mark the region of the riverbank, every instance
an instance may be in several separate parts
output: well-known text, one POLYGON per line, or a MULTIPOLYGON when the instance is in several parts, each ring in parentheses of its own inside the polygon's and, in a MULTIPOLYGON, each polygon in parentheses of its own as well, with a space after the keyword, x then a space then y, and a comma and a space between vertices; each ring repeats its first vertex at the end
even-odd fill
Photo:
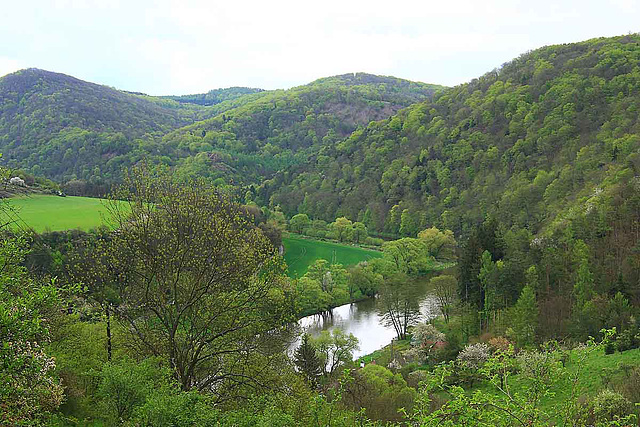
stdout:
MULTIPOLYGON (((437 274, 445 274, 457 265, 453 262, 446 263, 444 262, 438 262, 436 261, 429 272, 423 276, 413 279, 416 285, 417 286, 424 287, 428 286, 429 280, 437 274)), ((364 295, 357 298, 345 299, 338 302, 337 304, 333 305, 327 310, 304 311, 297 317, 300 319, 310 316, 329 314, 333 309, 344 305, 357 303, 368 300, 375 300, 376 296, 371 297, 364 295)))
POLYGON ((400 353, 410 349, 410 339, 399 340, 394 338, 390 343, 379 349, 369 354, 362 356, 357 359, 357 362, 367 364, 372 363, 387 367, 393 359, 400 353))
MULTIPOLYGON (((337 328, 348 334, 352 334, 359 340, 359 349, 353 354, 354 360, 387 346, 396 336, 396 332, 392 327, 384 325, 377 306, 375 298, 368 298, 355 303, 349 303, 333 308, 331 315, 312 315, 301 318, 297 323, 301 330, 313 336, 317 336, 324 330, 331 331, 337 328)), ((429 320, 439 313, 436 298, 428 284, 428 278, 416 283, 417 288, 416 297, 422 314, 421 321, 429 320)))

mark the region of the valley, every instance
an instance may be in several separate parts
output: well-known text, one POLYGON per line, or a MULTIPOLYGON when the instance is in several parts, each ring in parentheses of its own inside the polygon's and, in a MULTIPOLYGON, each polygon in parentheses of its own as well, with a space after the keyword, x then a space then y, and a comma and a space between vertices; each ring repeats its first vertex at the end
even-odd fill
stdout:
POLYGON ((91 83, 63 74, 31 68, 0 77, 0 170, 4 184, 0 256, 0 341, 0 408, 0 425, 73 425, 372 426, 638 425, 640 379, 640 34, 629 34, 542 47, 525 53, 468 82, 453 87, 358 72, 322 78, 284 90, 232 87, 187 95, 152 96, 91 83))

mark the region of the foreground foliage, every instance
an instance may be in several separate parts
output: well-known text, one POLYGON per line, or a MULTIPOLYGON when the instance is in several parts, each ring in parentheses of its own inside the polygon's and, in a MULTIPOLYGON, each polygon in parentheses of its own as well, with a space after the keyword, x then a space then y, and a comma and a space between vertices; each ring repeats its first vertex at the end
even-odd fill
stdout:
MULTIPOLYGON (((638 419, 632 412, 632 404, 619 393, 606 389, 592 402, 584 406, 579 400, 580 369, 584 369, 584 361, 591 354, 602 350, 604 342, 596 343, 590 341, 585 348, 577 351, 571 363, 575 365, 572 370, 567 369, 562 358, 563 353, 552 346, 538 351, 524 351, 515 356, 513 346, 505 350, 499 350, 489 357, 485 353, 484 357, 461 357, 458 364, 453 362, 440 365, 426 377, 412 417, 412 421, 422 426, 513 426, 584 425, 613 426, 630 425, 638 419), (460 373, 470 369, 478 379, 486 383, 488 387, 482 389, 466 390, 460 380, 460 373), (434 397, 446 394, 446 400, 434 410, 432 405, 434 397), (568 389, 568 393, 560 398, 558 391, 568 389), (514 375, 517 371, 518 384, 514 387, 514 375), (550 400, 552 405, 544 404, 550 400)), ((612 335, 610 331, 605 334, 605 342, 612 335)))
POLYGON ((55 361, 44 349, 50 338, 50 329, 61 303, 61 293, 54 283, 41 284, 32 281, 28 276, 26 271, 20 264, 24 256, 25 241, 4 239, 0 243, 0 413, 0 423, 4 425, 36 425, 42 423, 63 401, 63 387, 60 380, 55 376, 55 361))
POLYGON ((127 322, 141 350, 150 355, 166 357, 183 390, 195 389, 216 394, 222 399, 228 399, 230 390, 240 390, 244 384, 261 385, 261 380, 246 370, 268 366, 269 354, 275 351, 274 332, 293 318, 293 302, 280 259, 272 245, 256 227, 246 221, 237 208, 223 197, 201 183, 194 182, 189 185, 178 185, 166 174, 155 178, 143 170, 137 170, 113 196, 110 212, 117 229, 110 246, 110 263, 124 273, 123 282, 118 284, 122 301, 117 310, 118 316, 127 322))

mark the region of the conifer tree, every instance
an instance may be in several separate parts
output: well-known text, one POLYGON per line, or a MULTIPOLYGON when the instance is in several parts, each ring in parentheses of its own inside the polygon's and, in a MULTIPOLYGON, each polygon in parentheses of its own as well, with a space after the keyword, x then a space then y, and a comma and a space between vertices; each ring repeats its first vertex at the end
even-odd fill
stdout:
POLYGON ((522 290, 519 298, 512 310, 512 314, 513 328, 516 341, 519 346, 526 346, 534 343, 538 318, 538 307, 534 290, 531 284, 527 284, 522 290))
POLYGON ((305 333, 302 338, 302 341, 299 347, 295 350, 294 357, 294 363, 301 373, 305 376, 312 386, 316 387, 318 378, 322 373, 322 369, 320 360, 313 345, 309 341, 309 335, 305 333))
POLYGON ((595 293, 594 288, 594 279, 589 266, 589 249, 585 243, 581 240, 578 240, 574 249, 576 261, 578 267, 575 274, 574 291, 575 299, 577 308, 581 309, 587 301, 591 300, 595 293))

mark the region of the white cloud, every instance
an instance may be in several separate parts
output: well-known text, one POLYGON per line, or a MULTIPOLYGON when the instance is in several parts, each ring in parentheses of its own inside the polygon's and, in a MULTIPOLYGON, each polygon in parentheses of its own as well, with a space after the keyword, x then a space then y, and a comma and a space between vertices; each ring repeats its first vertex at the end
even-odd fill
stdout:
POLYGON ((466 81, 494 68, 528 50, 548 44, 572 42, 594 37, 615 35, 640 30, 637 1, 633 0, 530 1, 518 0, 451 0, 438 2, 421 0, 326 0, 318 3, 295 0, 236 0, 232 1, 190 0, 99 1, 95 0, 37 1, 9 2, 0 20, 0 39, 15 41, 0 47, 0 56, 122 88, 156 94, 200 92, 217 87, 241 85, 273 89, 303 84, 317 78, 340 73, 363 71, 450 85, 466 81))

